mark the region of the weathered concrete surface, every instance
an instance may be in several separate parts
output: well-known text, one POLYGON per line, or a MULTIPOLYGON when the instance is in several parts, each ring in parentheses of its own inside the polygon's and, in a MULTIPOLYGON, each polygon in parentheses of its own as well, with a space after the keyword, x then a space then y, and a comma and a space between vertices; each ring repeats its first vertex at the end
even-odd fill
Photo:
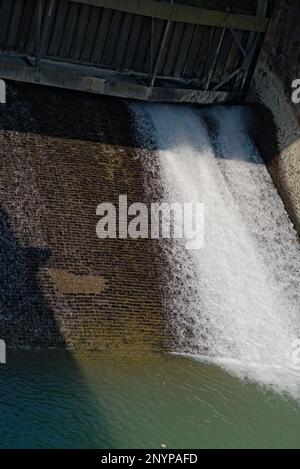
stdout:
MULTIPOLYGON (((277 129, 278 151, 274 144, 267 145, 263 143, 266 151, 265 155, 270 172, 297 229, 300 234, 300 105, 293 104, 291 97, 292 93, 291 84, 296 78, 300 78, 300 3, 293 0, 277 0, 270 27, 261 53, 248 98, 249 102, 259 102, 272 112, 277 129)), ((265 130, 261 134, 261 141, 266 139, 265 130)), ((269 126, 267 119, 263 125, 269 126)))
POLYGON ((96 235, 96 208, 99 203, 109 201, 117 205, 119 194, 128 194, 128 202, 147 201, 143 185, 142 165, 138 157, 127 106, 121 100, 27 85, 14 85, 9 87, 6 105, 0 106, 0 337, 11 346, 65 346, 75 349, 124 350, 136 353, 163 349, 165 341, 165 320, 159 287, 157 259, 148 240, 99 240, 96 235))

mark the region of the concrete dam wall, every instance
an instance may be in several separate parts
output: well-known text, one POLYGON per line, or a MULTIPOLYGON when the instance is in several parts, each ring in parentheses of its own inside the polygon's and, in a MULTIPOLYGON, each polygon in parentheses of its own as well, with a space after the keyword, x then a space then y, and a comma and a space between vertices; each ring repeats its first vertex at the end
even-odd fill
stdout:
MULTIPOLYGON (((292 0, 277 0, 272 16, 271 24, 267 33, 252 82, 250 92, 248 97, 249 101, 261 103, 267 109, 271 111, 276 127, 278 146, 268 140, 268 145, 265 141, 266 132, 260 132, 261 137, 258 138, 267 162, 269 170, 290 215, 299 233, 300 233, 300 105, 292 102, 292 85, 293 81, 300 78, 300 7, 299 3, 292 0)), ((262 123, 266 131, 269 125, 268 120, 262 123)), ((274 133, 270 138, 275 140, 274 133)))
POLYGON ((163 348, 165 326, 157 270, 157 259, 152 250, 152 245, 146 241, 122 240, 99 240, 96 235, 96 208, 99 203, 109 201, 117 204, 119 194, 127 194, 129 201, 146 201, 137 146, 134 141, 127 107, 122 101, 102 97, 26 85, 13 85, 8 88, 7 105, 0 107, 0 155, 1 169, 0 198, 1 202, 0 233, 1 278, 0 287, 0 336, 11 346, 65 346, 88 349, 125 349, 156 350, 163 348))

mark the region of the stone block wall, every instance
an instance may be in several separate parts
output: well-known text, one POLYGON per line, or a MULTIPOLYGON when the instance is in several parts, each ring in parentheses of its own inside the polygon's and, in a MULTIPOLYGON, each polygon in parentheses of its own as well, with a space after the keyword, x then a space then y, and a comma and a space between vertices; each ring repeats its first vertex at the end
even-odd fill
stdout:
POLYGON ((272 114, 277 132, 277 147, 274 143, 276 137, 272 135, 273 143, 266 139, 272 126, 271 121, 266 118, 259 124, 261 131, 260 141, 270 172, 296 228, 300 235, 300 104, 294 104, 291 99, 292 93, 291 83, 300 76, 300 2, 293 0, 276 0, 270 26, 259 59, 248 98, 248 102, 260 103, 272 114))
POLYGON ((99 203, 109 201, 117 204, 119 194, 128 194, 128 202, 147 201, 144 190, 142 170, 133 136, 128 109, 121 100, 42 87, 10 84, 8 88, 7 105, 0 106, 0 336, 11 346, 61 346, 75 349, 104 350, 117 349, 138 352, 163 349, 165 340, 165 321, 158 280, 159 268, 152 244, 145 240, 99 240, 96 235, 96 208, 99 203))

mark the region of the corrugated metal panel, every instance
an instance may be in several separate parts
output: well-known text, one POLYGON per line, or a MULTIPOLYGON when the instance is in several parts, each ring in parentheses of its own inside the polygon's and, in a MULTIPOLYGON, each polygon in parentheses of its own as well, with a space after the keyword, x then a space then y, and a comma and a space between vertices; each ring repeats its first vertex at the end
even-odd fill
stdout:
POLYGON ((1 2, 0 13, 1 22, 0 33, 0 46, 6 45, 6 40, 9 33, 11 18, 13 14, 14 6, 13 2, 10 2, 6 0, 2 0, 1 2))
MULTIPOLYGON (((150 61, 151 18, 93 6, 67 0, 42 0, 43 11, 42 38, 42 56, 52 59, 99 66, 104 68, 148 74, 150 61)), ((196 79, 204 86, 210 73, 212 86, 228 76, 241 64, 243 57, 231 34, 227 31, 222 42, 220 52, 216 58, 216 53, 222 32, 221 28, 172 22, 158 69, 158 76, 191 79, 196 79)), ((33 56, 37 53, 37 10, 38 0, 0 0, 0 48, 33 56)), ((218 8, 223 8, 229 5, 233 8, 249 9, 251 4, 254 12, 254 3, 247 0, 194 0, 181 1, 177 3, 204 5, 205 1, 218 8)), ((167 21, 155 19, 154 51, 157 58, 167 21)), ((238 35, 242 44, 246 45, 250 33, 239 31, 238 35)))
POLYGON ((225 11, 240 12, 244 12, 255 13, 257 5, 257 0, 175 0, 175 3, 186 5, 199 7, 212 9, 225 11))

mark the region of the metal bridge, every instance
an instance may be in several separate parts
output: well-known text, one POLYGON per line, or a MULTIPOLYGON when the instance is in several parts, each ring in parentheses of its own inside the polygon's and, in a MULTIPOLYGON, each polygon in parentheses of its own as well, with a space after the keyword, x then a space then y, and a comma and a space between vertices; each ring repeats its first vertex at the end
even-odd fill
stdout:
POLYGON ((91 0, 0 0, 0 78, 123 97, 153 101, 210 103, 242 100, 245 95, 269 21, 271 0, 91 0))

